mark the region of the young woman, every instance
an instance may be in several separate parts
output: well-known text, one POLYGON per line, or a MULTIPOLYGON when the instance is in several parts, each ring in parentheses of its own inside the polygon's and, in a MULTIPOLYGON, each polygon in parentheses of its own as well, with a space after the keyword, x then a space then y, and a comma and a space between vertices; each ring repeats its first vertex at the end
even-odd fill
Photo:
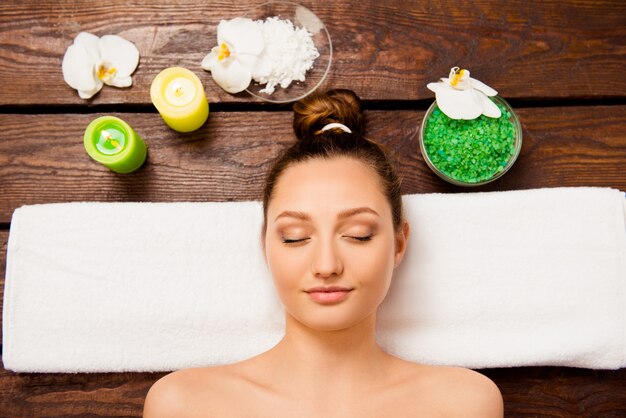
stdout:
POLYGON ((268 175, 264 193, 264 222, 261 244, 279 296, 285 307, 286 323, 285 336, 274 348, 250 359, 231 365, 180 370, 163 377, 152 386, 145 401, 144 417, 454 417, 501 417, 503 413, 502 397, 496 385, 488 378, 469 369, 424 365, 405 361, 384 352, 375 339, 376 312, 388 291, 394 270, 402 260, 409 236, 409 226, 403 217, 399 178, 381 147, 363 136, 365 123, 359 98, 350 90, 334 90, 327 93, 310 96, 295 104, 294 129, 298 140, 278 158, 268 175))

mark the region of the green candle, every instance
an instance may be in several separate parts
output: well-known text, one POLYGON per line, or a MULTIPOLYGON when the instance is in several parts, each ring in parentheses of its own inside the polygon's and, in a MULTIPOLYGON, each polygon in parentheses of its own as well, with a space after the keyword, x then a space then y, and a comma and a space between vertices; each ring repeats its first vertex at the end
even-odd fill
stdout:
POLYGON ((92 121, 87 127, 84 134, 84 147, 91 158, 115 172, 122 173, 129 173, 138 169, 144 163, 147 153, 147 149, 143 140, 126 122, 119 118, 111 116, 103 116, 92 121))

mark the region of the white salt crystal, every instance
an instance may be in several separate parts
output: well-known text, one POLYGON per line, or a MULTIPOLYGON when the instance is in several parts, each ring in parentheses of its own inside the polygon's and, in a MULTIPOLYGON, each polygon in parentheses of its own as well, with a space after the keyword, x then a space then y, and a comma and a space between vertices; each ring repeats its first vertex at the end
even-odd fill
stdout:
POLYGON ((277 17, 270 17, 263 21, 255 21, 262 29, 265 46, 254 70, 252 76, 255 82, 267 85, 260 92, 270 94, 274 92, 277 85, 283 88, 288 87, 292 81, 304 81, 306 72, 312 67, 315 59, 319 57, 319 53, 314 44, 311 34, 304 28, 296 28, 290 20, 283 20, 277 17))

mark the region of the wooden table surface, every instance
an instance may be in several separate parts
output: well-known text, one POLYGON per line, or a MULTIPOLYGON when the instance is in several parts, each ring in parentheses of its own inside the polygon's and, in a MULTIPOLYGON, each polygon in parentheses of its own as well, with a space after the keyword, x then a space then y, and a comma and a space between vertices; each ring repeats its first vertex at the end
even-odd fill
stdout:
MULTIPOLYGON (((12 212, 20 205, 72 201, 215 201, 260 199, 263 179, 270 162, 283 146, 293 141, 291 106, 261 103, 244 94, 232 96, 219 89, 199 63, 214 44, 218 21, 240 15, 255 2, 180 0, 158 1, 134 0, 85 1, 5 0, 0 5, 0 169, 0 290, 4 284, 6 247, 12 212), (64 52, 81 30, 101 35, 118 34, 137 44, 141 58, 130 89, 105 88, 94 98, 85 102, 62 80, 61 63, 64 52), (149 85, 158 71, 173 65, 185 66, 197 74, 204 84, 212 111, 208 122, 197 132, 181 135, 167 128, 149 100, 149 85), (118 175, 89 159, 82 145, 83 130, 92 119, 105 114, 121 116, 141 134, 149 148, 146 164, 134 174, 118 175)), ((563 186, 606 186, 626 190, 626 2, 620 1, 454 1, 300 0, 324 21, 332 37, 334 51, 332 67, 323 88, 351 88, 365 100, 370 136, 388 145, 398 158, 404 178, 404 193, 469 192, 440 180, 427 167, 417 145, 418 128, 426 108, 435 99, 425 84, 446 75, 452 65, 470 69, 475 77, 496 88, 517 110, 523 129, 523 146, 517 163, 502 179, 470 191, 491 191, 563 186)), ((146 391, 163 373, 59 374, 18 374, 2 369, 0 373, 0 416, 140 416, 146 391)), ((606 371, 559 367, 522 367, 480 370, 498 384, 504 396, 506 416, 595 417, 626 416, 626 369, 606 371)))

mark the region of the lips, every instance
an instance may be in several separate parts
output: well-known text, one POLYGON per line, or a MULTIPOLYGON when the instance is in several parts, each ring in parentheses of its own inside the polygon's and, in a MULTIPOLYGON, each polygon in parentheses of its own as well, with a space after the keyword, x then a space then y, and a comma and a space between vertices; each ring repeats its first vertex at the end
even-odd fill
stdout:
POLYGON ((313 301, 322 304, 331 304, 340 302, 344 300, 348 297, 350 293, 353 289, 344 287, 334 286, 323 286, 319 287, 316 287, 305 290, 305 291, 313 301))
POLYGON ((353 289, 351 288, 335 286, 319 286, 321 287, 316 287, 306 290, 307 293, 316 292, 343 292, 350 291, 353 289))

